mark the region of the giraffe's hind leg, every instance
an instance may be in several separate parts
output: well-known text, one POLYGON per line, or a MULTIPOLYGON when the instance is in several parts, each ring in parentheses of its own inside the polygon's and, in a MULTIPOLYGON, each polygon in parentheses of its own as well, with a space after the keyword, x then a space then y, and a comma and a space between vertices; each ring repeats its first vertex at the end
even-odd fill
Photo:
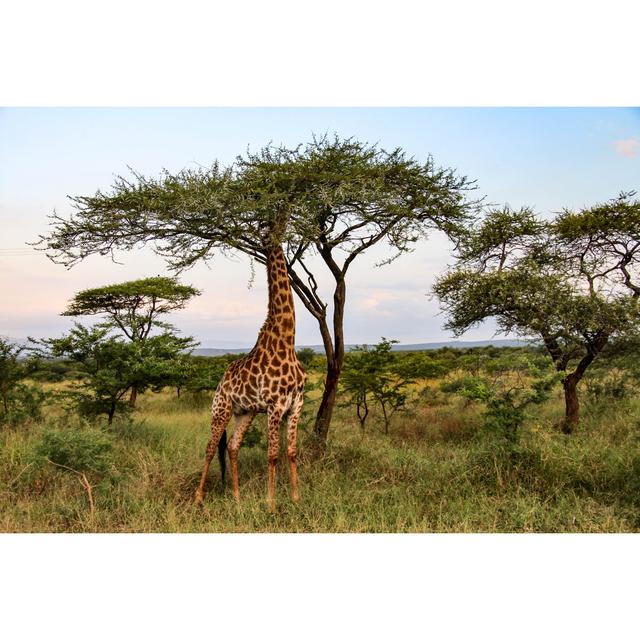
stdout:
POLYGON ((195 495, 195 501, 198 506, 202 505, 204 494, 204 490, 211 462, 216 453, 218 445, 222 435, 225 430, 231 414, 231 401, 226 395, 217 391, 212 406, 211 431, 211 436, 207 446, 205 463, 198 488, 195 495))
POLYGON ((234 423, 234 431, 227 448, 231 464, 232 483, 233 495, 237 502, 240 498, 239 493, 238 470, 237 464, 238 454, 245 434, 256 415, 252 412, 234 415, 233 421, 234 423))
POLYGON ((279 449, 279 429, 282 418, 284 412, 282 408, 277 406, 268 409, 268 496, 267 500, 270 511, 275 512, 275 507, 276 473, 279 449))
POLYGON ((296 503, 299 499, 297 469, 297 430, 305 394, 301 393, 293 400, 287 420, 287 451, 289 464, 291 492, 291 499, 296 503))

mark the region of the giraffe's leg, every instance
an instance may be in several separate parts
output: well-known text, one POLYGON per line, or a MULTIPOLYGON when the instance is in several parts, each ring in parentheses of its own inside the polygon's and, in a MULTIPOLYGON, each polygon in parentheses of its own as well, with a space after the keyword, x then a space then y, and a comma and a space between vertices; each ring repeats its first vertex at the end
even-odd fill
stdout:
POLYGON ((217 451, 217 447, 223 432, 225 431, 231 412, 231 403, 229 397, 217 391, 212 406, 211 431, 211 436, 207 446, 205 463, 199 485, 196 491, 195 500, 196 504, 200 506, 202 503, 204 495, 204 489, 208 474, 210 464, 217 451))
POLYGON ((271 407, 268 412, 268 496, 267 500, 270 511, 275 511, 276 472, 279 450, 279 431, 280 423, 282 419, 283 411, 280 407, 271 407))
POLYGON ((297 440, 297 428, 304 400, 304 396, 301 392, 293 401, 289 413, 287 421, 287 449, 289 464, 291 492, 291 498, 296 503, 299 499, 297 469, 297 450, 296 446, 297 440))
POLYGON ((234 431, 227 447, 231 464, 232 482, 232 486, 234 498, 239 502, 239 490, 237 462, 239 450, 241 446, 244 436, 255 416, 255 413, 251 412, 234 416, 234 431))

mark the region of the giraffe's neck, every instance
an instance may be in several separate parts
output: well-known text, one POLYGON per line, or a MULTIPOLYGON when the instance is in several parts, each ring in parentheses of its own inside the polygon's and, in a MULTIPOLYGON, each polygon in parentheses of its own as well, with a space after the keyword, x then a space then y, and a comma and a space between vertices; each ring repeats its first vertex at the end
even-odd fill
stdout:
POLYGON ((282 247, 278 245, 270 251, 267 257, 267 270, 269 299, 268 304, 268 315, 260 332, 256 346, 269 348, 272 344, 273 337, 279 339, 286 349, 295 350, 295 316, 294 301, 288 276, 285 257, 282 247))

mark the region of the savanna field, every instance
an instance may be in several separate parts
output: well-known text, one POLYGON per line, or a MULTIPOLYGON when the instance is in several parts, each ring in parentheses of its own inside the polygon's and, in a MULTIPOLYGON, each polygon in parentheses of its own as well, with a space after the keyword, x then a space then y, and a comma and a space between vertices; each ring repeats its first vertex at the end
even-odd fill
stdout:
MULTIPOLYGON (((569 437, 557 428, 564 410, 560 385, 553 387, 544 403, 530 405, 514 439, 486 426, 485 405, 464 394, 445 392, 464 374, 454 369, 441 378, 415 381, 407 390, 406 406, 391 417, 387 435, 379 407, 372 406, 363 431, 348 393, 340 395, 324 458, 311 460, 308 439, 320 391, 321 365, 310 372, 311 386, 299 435, 300 503, 290 502, 284 439, 278 468, 277 512, 270 514, 266 502, 267 474, 265 416, 258 416, 244 443, 239 460, 241 503, 235 504, 228 481, 223 490, 216 459, 212 465, 204 507, 201 511, 192 504, 209 434, 210 393, 181 393, 171 389, 141 394, 133 414, 117 416, 109 427, 104 417, 89 421, 65 412, 57 402, 47 403, 42 420, 3 426, 0 432, 0 529, 5 532, 635 532, 640 528, 640 408, 636 388, 610 373, 582 389, 582 418, 579 430, 569 437)), ((64 390, 68 381, 45 384, 48 390, 64 390)))

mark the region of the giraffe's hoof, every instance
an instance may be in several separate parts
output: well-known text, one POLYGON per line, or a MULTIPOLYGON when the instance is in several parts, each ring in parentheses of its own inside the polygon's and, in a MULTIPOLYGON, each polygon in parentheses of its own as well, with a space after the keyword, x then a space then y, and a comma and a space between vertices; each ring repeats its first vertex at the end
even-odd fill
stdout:
POLYGON ((201 509, 203 508, 203 496, 201 492, 197 491, 196 493, 194 502, 197 507, 201 509))

